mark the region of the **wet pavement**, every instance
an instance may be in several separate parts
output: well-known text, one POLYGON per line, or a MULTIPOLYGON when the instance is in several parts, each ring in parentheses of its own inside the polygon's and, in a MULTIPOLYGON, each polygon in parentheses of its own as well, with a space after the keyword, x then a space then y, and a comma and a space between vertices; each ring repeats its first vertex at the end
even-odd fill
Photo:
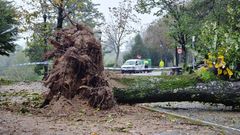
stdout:
POLYGON ((215 105, 199 103, 200 102, 191 102, 193 103, 187 102, 165 102, 161 103, 154 103, 150 104, 150 106, 160 111, 165 112, 173 113, 179 115, 188 117, 194 119, 196 119, 212 123, 224 126, 238 130, 240 135, 240 113, 239 109, 238 111, 234 110, 234 112, 231 107, 227 107, 223 105, 219 104, 215 105))

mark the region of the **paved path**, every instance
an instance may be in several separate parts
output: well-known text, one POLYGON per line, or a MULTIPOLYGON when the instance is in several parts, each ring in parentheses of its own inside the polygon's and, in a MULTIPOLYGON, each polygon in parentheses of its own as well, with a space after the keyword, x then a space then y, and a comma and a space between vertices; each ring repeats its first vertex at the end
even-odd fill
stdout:
POLYGON ((169 72, 165 71, 164 72, 162 71, 152 71, 154 72, 146 73, 136 73, 132 74, 134 73, 128 74, 125 75, 139 76, 159 76, 164 74, 162 73, 166 74, 169 72))
POLYGON ((240 112, 238 111, 232 111, 231 107, 227 107, 223 105, 220 104, 216 105, 204 104, 197 102, 191 102, 193 103, 187 102, 164 102, 162 103, 154 103, 150 104, 150 106, 160 111, 161 112, 166 112, 173 113, 178 115, 185 116, 190 118, 197 119, 208 122, 212 123, 217 124, 231 128, 236 129, 240 131, 240 112))

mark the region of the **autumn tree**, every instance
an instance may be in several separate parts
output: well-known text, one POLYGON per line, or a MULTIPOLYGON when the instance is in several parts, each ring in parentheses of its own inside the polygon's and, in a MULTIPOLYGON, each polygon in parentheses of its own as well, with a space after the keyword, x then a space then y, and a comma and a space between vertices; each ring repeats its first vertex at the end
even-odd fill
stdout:
POLYGON ((191 28, 191 18, 189 18, 188 13, 187 7, 188 1, 184 0, 160 0, 156 1, 152 0, 138 0, 137 4, 137 8, 138 12, 143 13, 149 13, 155 8, 159 9, 154 14, 160 17, 164 17, 169 18, 167 22, 169 26, 170 32, 170 36, 174 39, 177 44, 176 46, 181 46, 183 50, 183 55, 184 65, 185 69, 187 65, 187 45, 189 41, 191 36, 189 32, 189 28, 191 28))
MULTIPOLYGON (((28 40, 27 41, 27 47, 24 51, 26 55, 27 56, 29 57, 29 61, 32 62, 41 62, 46 61, 43 55, 48 51, 52 50, 52 47, 48 45, 46 39, 50 36, 53 29, 49 27, 53 25, 50 23, 44 24, 46 23, 39 23, 34 27, 32 37, 28 40), (46 30, 46 26, 48 27, 46 30)), ((36 65, 34 70, 38 75, 42 75, 48 71, 47 65, 36 65)))
POLYGON ((12 3, 5 0, 0 0, 0 17, 1 15, 0 24, 0 55, 5 55, 9 56, 9 53, 14 52, 15 48, 15 44, 12 42, 16 40, 17 31, 17 27, 18 21, 16 20, 17 16, 16 10, 13 6, 12 3))
POLYGON ((199 42, 197 42, 196 50, 202 55, 207 55, 205 54, 211 53, 215 58, 219 56, 220 55, 224 55, 225 59, 229 66, 231 66, 233 70, 240 62, 240 56, 238 52, 240 51, 239 41, 238 39, 240 30, 239 25, 239 16, 240 8, 239 10, 240 2, 237 0, 229 0, 231 1, 225 0, 219 1, 215 0, 211 1, 205 0, 201 2, 195 1, 193 1, 194 5, 192 8, 197 7, 198 14, 194 14, 196 15, 201 16, 204 21, 200 26, 201 26, 199 30, 199 42), (201 11, 203 12, 198 12, 201 11))
POLYGON ((29 61, 29 59, 25 54, 22 46, 17 45, 16 44, 14 53, 10 53, 9 56, 0 56, 0 76, 3 78, 14 81, 31 81, 38 80, 38 76, 34 71, 34 67, 32 66, 15 66, 19 64, 28 63, 29 61))
POLYGON ((109 47, 114 51, 116 55, 115 60, 115 65, 113 66, 117 67, 118 65, 119 56, 121 47, 126 43, 126 40, 128 40, 129 35, 137 31, 136 30, 136 29, 132 27, 132 25, 137 23, 139 20, 133 12, 133 8, 131 0, 125 0, 122 2, 120 2, 118 7, 115 7, 109 8, 110 13, 111 21, 107 23, 105 28, 104 31, 108 40, 110 40, 110 42, 109 47))
POLYGON ((88 24, 89 26, 93 27, 97 25, 101 25, 102 24, 104 19, 102 15, 103 14, 99 12, 96 7, 98 6, 97 4, 93 4, 91 0, 52 0, 52 1, 50 0, 51 4, 57 9, 57 28, 62 28, 63 26, 63 22, 64 20, 68 15, 73 17, 75 22, 79 22, 88 24))
POLYGON ((143 35, 145 44, 146 44, 149 51, 150 57, 152 60, 153 65, 158 66, 161 59, 165 61, 166 65, 169 63, 173 62, 174 50, 175 49, 171 46, 175 43, 174 42, 169 35, 169 31, 170 31, 169 27, 165 22, 165 18, 162 18, 157 21, 151 24, 146 30, 143 35))

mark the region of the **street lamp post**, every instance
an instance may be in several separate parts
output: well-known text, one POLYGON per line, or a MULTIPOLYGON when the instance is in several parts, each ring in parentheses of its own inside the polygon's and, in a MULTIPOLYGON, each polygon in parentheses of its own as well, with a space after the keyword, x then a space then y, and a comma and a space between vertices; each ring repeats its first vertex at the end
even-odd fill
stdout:
MULTIPOLYGON (((46 0, 44 1, 43 10, 43 15, 44 29, 44 42, 45 46, 44 49, 44 53, 48 52, 47 51, 47 44, 48 46, 47 39, 47 35, 46 31, 47 27, 47 9, 46 0)), ((48 63, 47 61, 44 65, 44 78, 47 76, 48 72, 48 64, 46 63, 48 63)))
MULTIPOLYGON (((195 57, 193 53, 192 62, 193 70, 195 70, 195 57)), ((195 36, 192 36, 192 47, 194 50, 195 46, 195 36)))
POLYGON ((176 63, 176 67, 178 67, 179 63, 179 58, 178 51, 178 47, 176 45, 175 51, 175 55, 176 63))

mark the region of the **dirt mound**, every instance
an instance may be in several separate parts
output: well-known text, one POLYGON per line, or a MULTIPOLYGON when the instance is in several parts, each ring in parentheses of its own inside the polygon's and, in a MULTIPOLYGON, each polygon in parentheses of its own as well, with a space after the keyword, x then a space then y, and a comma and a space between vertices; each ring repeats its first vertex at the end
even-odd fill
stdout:
POLYGON ((67 116, 71 114, 73 114, 84 108, 85 109, 91 110, 93 109, 89 106, 87 101, 76 96, 72 99, 70 100, 62 96, 58 98, 59 97, 54 96, 54 97, 46 108, 47 109, 43 110, 44 114, 47 114, 49 116, 60 116, 62 117, 67 116))

